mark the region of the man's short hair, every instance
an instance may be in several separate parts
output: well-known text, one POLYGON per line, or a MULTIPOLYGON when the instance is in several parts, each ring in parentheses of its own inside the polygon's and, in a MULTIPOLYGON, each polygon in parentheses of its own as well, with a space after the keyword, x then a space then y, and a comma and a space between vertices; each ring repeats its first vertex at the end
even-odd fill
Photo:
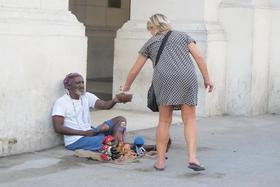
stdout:
POLYGON ((69 87, 71 84, 74 78, 78 77, 82 77, 83 78, 81 74, 77 73, 70 73, 66 75, 63 81, 64 87, 65 89, 69 89, 69 87))

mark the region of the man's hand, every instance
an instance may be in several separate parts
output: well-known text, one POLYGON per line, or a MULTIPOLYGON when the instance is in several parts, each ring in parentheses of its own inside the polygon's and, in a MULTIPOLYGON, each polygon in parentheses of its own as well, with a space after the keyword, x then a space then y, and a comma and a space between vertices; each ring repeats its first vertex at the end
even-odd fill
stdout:
POLYGON ((115 96, 112 100, 112 101, 116 103, 120 103, 120 99, 119 101, 118 97, 115 96))
POLYGON ((124 93, 120 93, 118 94, 117 94, 115 98, 120 102, 122 103, 131 102, 133 95, 131 94, 124 93))
POLYGON ((80 136, 94 136, 98 134, 98 132, 96 130, 92 129, 86 131, 73 129, 68 127, 64 126, 64 117, 62 116, 53 116, 52 119, 53 119, 53 123, 55 131, 56 132, 63 135, 73 136, 71 135, 80 136))
POLYGON ((84 131, 83 136, 95 136, 99 133, 95 131, 96 130, 91 129, 89 130, 84 131))

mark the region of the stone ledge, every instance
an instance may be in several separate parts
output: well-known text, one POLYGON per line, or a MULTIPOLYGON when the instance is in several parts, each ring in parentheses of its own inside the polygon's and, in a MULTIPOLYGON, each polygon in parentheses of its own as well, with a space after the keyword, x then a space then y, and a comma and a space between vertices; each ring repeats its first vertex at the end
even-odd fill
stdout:
MULTIPOLYGON (((158 113, 148 112, 137 111, 127 110, 112 109, 110 110, 96 110, 91 113, 93 123, 96 125, 103 123, 104 121, 120 115, 126 117, 127 121, 127 130, 130 131, 152 128, 157 126, 158 117, 158 113)), ((175 113, 173 116, 172 124, 182 123, 181 117, 179 116, 175 113)))

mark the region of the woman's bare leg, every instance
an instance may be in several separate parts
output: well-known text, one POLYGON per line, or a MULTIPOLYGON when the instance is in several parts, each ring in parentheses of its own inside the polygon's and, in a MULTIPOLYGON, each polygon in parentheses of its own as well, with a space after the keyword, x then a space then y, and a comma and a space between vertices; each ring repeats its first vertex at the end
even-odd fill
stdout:
POLYGON ((188 162, 191 163, 200 164, 197 158, 196 152, 197 146, 197 137, 196 118, 196 107, 194 106, 186 105, 182 105, 181 110, 182 119, 184 124, 184 132, 185 140, 187 144, 188 148, 188 162))
POLYGON ((172 114, 173 110, 172 106, 166 106, 162 105, 160 106, 159 107, 159 120, 158 125, 156 131, 156 138, 157 154, 157 158, 156 167, 160 168, 164 168, 165 166, 165 160, 166 162, 165 156, 167 145, 169 138, 169 130, 172 120, 172 114))

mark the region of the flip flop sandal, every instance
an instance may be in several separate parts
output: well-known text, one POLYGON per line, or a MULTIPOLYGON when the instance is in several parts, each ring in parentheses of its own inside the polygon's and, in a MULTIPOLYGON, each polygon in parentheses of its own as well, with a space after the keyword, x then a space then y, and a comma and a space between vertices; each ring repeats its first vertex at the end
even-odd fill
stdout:
POLYGON ((188 169, 189 168, 195 171, 202 171, 206 169, 201 165, 194 163, 189 163, 188 169))

